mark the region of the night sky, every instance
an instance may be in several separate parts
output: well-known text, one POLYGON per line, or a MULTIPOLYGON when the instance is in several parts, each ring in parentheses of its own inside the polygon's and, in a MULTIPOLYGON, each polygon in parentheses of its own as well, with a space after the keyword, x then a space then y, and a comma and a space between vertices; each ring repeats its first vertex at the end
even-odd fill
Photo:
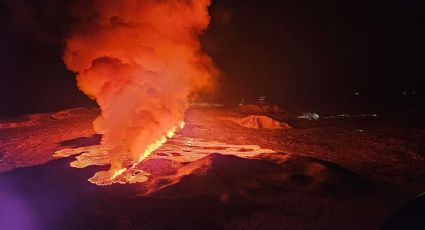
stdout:
MULTIPOLYGON (((215 0, 210 10, 212 17, 211 27, 202 39, 204 47, 213 58, 223 73, 215 99, 224 102, 236 102, 243 98, 249 100, 265 95, 271 101, 285 107, 304 106, 308 108, 347 105, 355 98, 365 103, 373 101, 390 106, 400 106, 400 103, 423 104, 424 85, 425 19, 423 15, 424 10, 419 1, 400 0, 388 1, 310 1, 301 0, 293 1, 215 0)), ((96 106, 76 88, 73 74, 67 71, 60 58, 62 53, 64 40, 72 20, 68 13, 71 0, 0 0, 0 116, 10 116, 18 114, 50 111, 79 106, 96 106)))

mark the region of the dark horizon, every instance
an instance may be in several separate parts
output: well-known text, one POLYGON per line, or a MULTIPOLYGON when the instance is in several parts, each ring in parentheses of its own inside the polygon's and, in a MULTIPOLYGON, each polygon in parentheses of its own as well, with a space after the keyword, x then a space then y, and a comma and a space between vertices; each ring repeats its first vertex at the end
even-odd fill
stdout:
MULTIPOLYGON (((290 108, 345 108, 350 103, 372 107, 383 107, 395 110, 400 107, 423 108, 424 81, 423 77, 425 72, 422 63, 425 44, 424 18, 419 1, 394 1, 383 4, 367 1, 351 1, 347 2, 331 1, 322 2, 306 1, 270 1, 266 3, 258 1, 234 1, 215 0, 210 10, 212 24, 202 40, 205 49, 212 57, 223 74, 219 82, 220 86, 213 99, 220 102, 236 103, 244 97, 247 101, 266 95, 269 101, 290 108)), ((68 12, 71 1, 2 0, 0 4, 0 67, 2 71, 0 82, 0 117, 58 110, 71 107, 94 106, 96 104, 77 89, 74 74, 67 70, 61 59, 64 38, 73 20, 68 12)))

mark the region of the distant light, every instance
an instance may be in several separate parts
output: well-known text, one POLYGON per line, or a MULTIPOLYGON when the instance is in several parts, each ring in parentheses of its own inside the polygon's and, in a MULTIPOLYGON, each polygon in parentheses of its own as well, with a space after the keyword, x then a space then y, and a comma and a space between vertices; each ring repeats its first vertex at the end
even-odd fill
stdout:
POLYGON ((412 91, 411 94, 414 95, 417 93, 414 91, 412 91))
POLYGON ((403 95, 407 95, 407 92, 403 92, 403 95))
POLYGON ((355 92, 355 95, 359 95, 359 92, 355 92))
POLYGON ((321 117, 316 113, 304 113, 301 115, 296 117, 299 119, 315 120, 317 120, 321 117))

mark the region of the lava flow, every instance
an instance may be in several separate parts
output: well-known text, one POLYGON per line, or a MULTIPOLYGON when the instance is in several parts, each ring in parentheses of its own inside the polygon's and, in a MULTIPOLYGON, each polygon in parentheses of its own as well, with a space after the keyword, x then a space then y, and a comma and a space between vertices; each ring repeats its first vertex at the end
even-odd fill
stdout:
MULTIPOLYGON (((231 144, 191 137, 186 136, 178 131, 186 125, 182 121, 179 127, 176 126, 171 129, 159 139, 150 145, 140 156, 139 161, 130 165, 114 171, 100 171, 88 180, 96 185, 127 184, 142 183, 147 181, 153 175, 149 174, 156 169, 161 168, 161 163, 167 162, 172 164, 165 170, 175 170, 174 166, 183 165, 197 161, 211 154, 219 152, 224 155, 231 155, 243 158, 250 158, 264 154, 277 153, 270 149, 266 149, 256 145, 249 145, 231 144)), ((55 157, 68 157, 72 155, 77 155, 75 160, 70 165, 77 168, 84 168, 94 165, 106 165, 109 163, 107 159, 107 148, 103 145, 93 145, 76 148, 69 148, 60 150, 55 153, 55 157)), ((159 175, 154 174, 152 179, 159 175)))
POLYGON ((77 74, 77 82, 79 89, 96 101, 102 111, 93 123, 95 132, 102 134, 102 145, 107 147, 106 161, 111 165, 108 178, 113 180, 130 168, 133 168, 174 135, 192 99, 196 98, 199 93, 213 90, 218 72, 210 57, 202 51, 199 37, 207 29, 210 19, 208 12, 211 0, 166 0, 162 1, 150 0, 143 1, 133 0, 122 1, 118 0, 90 0, 88 5, 75 7, 73 14, 77 22, 68 35, 63 59, 67 67, 77 74))
MULTIPOLYGON (((167 142, 167 138, 169 139, 173 137, 174 137, 177 127, 175 126, 168 131, 165 135, 161 136, 161 138, 152 143, 153 144, 148 145, 147 149, 140 156, 138 162, 133 164, 132 167, 133 169, 141 162, 147 157, 162 146, 167 142)), ((127 168, 122 168, 117 170, 113 173, 113 174, 110 179, 111 181, 113 180, 122 174, 127 171, 127 168)), ((183 129, 185 125, 185 121, 181 121, 179 128, 183 129)))

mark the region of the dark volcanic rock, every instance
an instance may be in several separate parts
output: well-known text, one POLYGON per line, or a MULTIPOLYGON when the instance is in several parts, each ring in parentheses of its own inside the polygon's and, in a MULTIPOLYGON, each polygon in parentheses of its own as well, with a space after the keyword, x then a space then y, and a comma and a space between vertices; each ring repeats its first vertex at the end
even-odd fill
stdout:
POLYGON ((176 173, 172 175, 156 178, 145 185, 148 189, 147 195, 166 198, 178 198, 202 195, 211 195, 226 196, 230 195, 247 196, 266 194, 280 194, 290 192, 308 192, 324 194, 346 192, 347 188, 362 187, 365 185, 361 178, 348 170, 335 166, 329 163, 307 158, 292 157, 284 154, 269 154, 272 155, 280 155, 286 158, 285 162, 281 162, 272 160, 267 160, 268 154, 252 159, 241 158, 233 155, 224 155, 216 153, 190 163, 178 169, 176 173))

